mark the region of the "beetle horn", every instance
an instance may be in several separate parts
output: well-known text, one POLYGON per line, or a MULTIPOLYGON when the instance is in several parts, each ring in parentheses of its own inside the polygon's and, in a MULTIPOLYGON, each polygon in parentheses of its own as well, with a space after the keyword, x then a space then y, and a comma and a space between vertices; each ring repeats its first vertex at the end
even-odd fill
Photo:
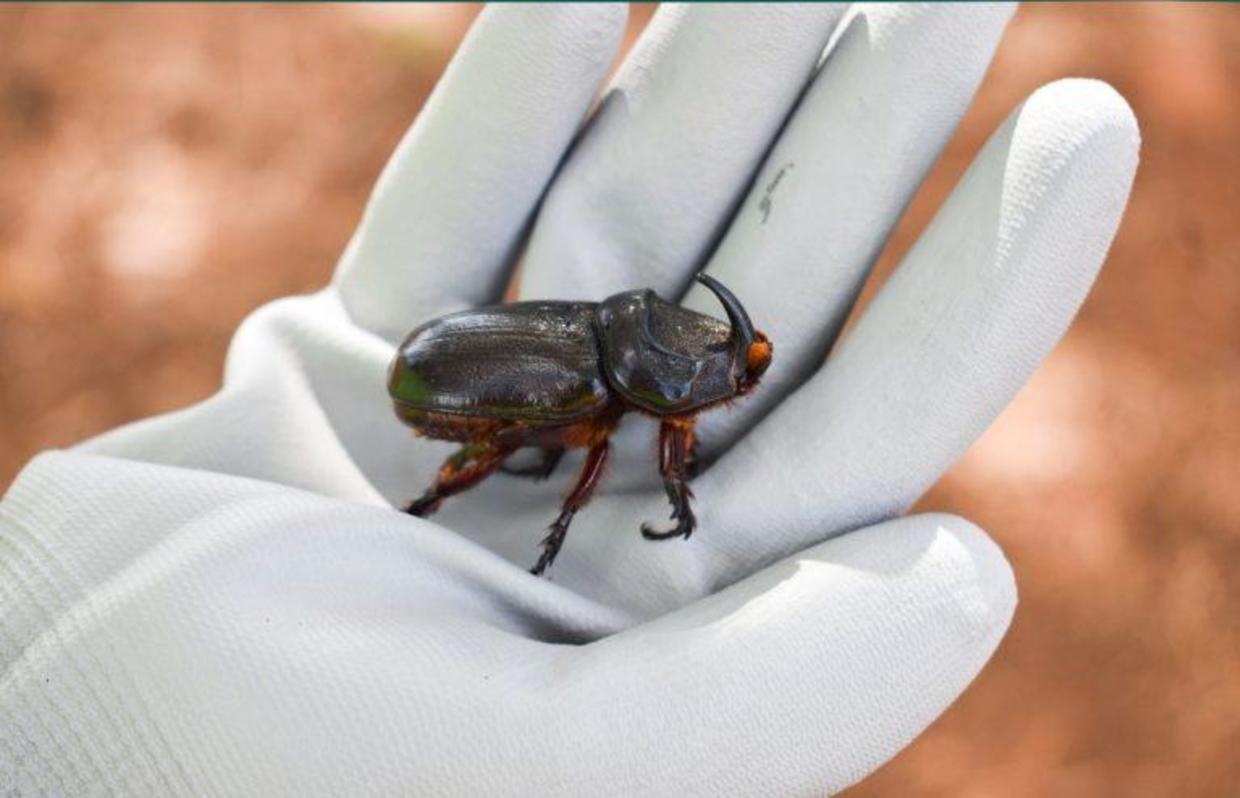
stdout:
POLYGON ((723 306, 729 319, 732 330, 732 339, 736 342, 738 351, 745 352, 755 339, 755 332, 751 321, 746 311, 734 294, 718 281, 705 273, 700 273, 695 276, 696 280, 708 288, 719 300, 723 306))

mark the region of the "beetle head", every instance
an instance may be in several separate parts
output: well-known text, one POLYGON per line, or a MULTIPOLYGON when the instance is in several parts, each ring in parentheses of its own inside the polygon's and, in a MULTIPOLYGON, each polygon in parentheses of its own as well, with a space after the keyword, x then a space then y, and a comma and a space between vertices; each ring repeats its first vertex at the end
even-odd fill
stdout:
POLYGON ((707 287, 719 300, 728 316, 731 327, 730 342, 733 355, 733 375, 736 382, 736 393, 740 395, 750 391, 769 366, 772 358, 772 346, 764 333, 755 330, 746 311, 732 292, 715 279, 704 273, 700 273, 694 278, 707 287))
POLYGON ((680 415, 748 392, 770 363, 771 345, 762 333, 755 331, 744 309, 734 295, 714 279, 702 274, 697 278, 719 298, 729 318, 729 324, 669 303, 647 289, 617 294, 601 302, 597 312, 603 348, 603 360, 609 383, 625 400, 655 415, 680 415))

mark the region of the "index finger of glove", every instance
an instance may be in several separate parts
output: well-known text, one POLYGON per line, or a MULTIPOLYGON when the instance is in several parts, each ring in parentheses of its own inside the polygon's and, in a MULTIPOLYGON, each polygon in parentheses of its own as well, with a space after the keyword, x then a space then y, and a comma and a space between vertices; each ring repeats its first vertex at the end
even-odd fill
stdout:
POLYGON ((356 323, 392 340, 428 317, 499 299, 514 255, 528 219, 587 112, 619 48, 627 17, 624 5, 497 5, 483 10, 419 116, 397 148, 378 181, 362 221, 337 270, 336 281, 346 308, 356 323))

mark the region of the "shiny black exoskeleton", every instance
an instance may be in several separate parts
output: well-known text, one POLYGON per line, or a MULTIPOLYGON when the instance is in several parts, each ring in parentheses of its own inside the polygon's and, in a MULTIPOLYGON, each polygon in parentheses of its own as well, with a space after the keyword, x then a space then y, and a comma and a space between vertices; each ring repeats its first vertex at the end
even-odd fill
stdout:
POLYGON ((472 487, 494 471, 517 449, 531 445, 544 449, 544 463, 535 473, 545 477, 566 448, 589 447, 584 471, 544 541, 544 553, 532 571, 540 574, 557 555, 572 517, 589 498, 608 454, 608 439, 624 413, 633 410, 660 418, 660 467, 677 526, 664 533, 643 525, 642 534, 651 539, 690 535, 695 525, 686 478, 693 445, 693 426, 697 413, 750 391, 771 362, 772 345, 753 325, 736 296, 704 273, 696 278, 719 297, 730 321, 726 323, 667 302, 648 289, 623 292, 600 302, 531 301, 486 307, 440 317, 414 330, 400 347, 391 367, 388 387, 398 416, 422 435, 466 444, 443 465, 433 486, 406 510, 422 517, 436 510, 445 497, 472 487))

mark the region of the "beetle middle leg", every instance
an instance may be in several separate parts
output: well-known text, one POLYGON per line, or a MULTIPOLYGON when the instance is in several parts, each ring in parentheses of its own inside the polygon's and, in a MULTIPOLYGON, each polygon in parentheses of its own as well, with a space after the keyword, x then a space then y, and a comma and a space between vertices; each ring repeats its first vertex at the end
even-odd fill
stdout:
POLYGON ((590 448, 576 485, 563 504, 560 514, 550 527, 542 543, 543 551, 539 559, 530 572, 535 575, 540 575, 550 566, 558 554, 566 535, 570 522, 577 511, 586 504, 600 478, 609 453, 609 442, 605 437, 590 448))
POLYGON ((489 442, 468 444, 448 458, 441 467, 435 481, 420 498, 413 501, 405 508, 405 512, 418 517, 428 516, 438 510, 444 498, 464 491, 476 485, 495 471, 513 449, 498 447, 489 442))
POLYGON ((561 447, 540 447, 540 457, 538 461, 527 466, 519 467, 510 467, 506 463, 499 468, 502 472, 513 476, 530 477, 537 481, 541 481, 550 477, 565 453, 565 449, 561 447))
POLYGON ((659 540, 680 537, 689 538, 696 526, 696 519, 689 504, 693 494, 686 481, 689 476, 691 458, 694 446, 693 419, 669 418, 661 422, 659 438, 660 470, 663 477, 665 490, 672 508, 671 519, 677 523, 671 529, 664 531, 655 530, 649 523, 642 523, 641 532, 646 539, 659 540))

